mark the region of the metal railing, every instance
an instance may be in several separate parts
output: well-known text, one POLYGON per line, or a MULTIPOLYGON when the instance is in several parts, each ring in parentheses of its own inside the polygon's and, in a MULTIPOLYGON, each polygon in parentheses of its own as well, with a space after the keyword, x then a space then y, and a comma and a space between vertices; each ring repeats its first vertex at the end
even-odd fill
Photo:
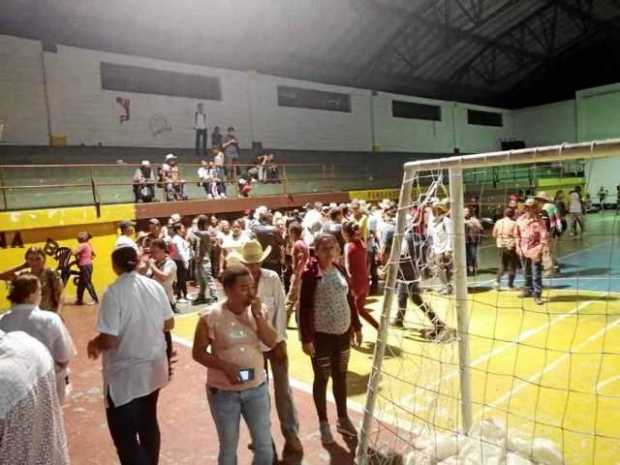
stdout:
MULTIPOLYGON (((134 203, 133 186, 133 175, 140 164, 122 163, 98 164, 54 164, 0 165, 0 211, 7 211, 53 207, 129 203, 134 203)), ((352 159, 348 164, 288 163, 277 164, 278 170, 277 182, 254 183, 251 196, 280 195, 320 192, 393 188, 399 186, 403 165, 378 161, 363 163, 352 159)), ((535 168, 496 167, 492 168, 479 167, 465 172, 465 182, 467 186, 532 185, 540 178, 561 177, 567 174, 564 166, 540 165, 535 168)), ((189 199, 206 199, 205 190, 199 186, 198 169, 201 164, 180 164, 181 178, 185 180, 185 189, 189 199)), ((237 197, 236 175, 227 182, 228 197, 237 197)), ((157 201, 165 201, 164 190, 158 187, 156 197, 157 201)), ((245 172, 256 165, 238 164, 238 170, 245 172)), ((152 164, 152 169, 155 174, 160 165, 152 164)))

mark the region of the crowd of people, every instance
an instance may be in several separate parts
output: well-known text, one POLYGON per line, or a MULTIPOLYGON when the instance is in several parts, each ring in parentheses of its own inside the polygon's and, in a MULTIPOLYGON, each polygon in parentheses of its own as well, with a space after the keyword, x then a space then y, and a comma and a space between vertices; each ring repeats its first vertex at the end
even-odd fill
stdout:
MULTIPOLYGON (((239 157, 239 144, 235 135, 234 128, 230 127, 227 134, 223 138, 219 132, 219 127, 215 127, 211 140, 218 141, 209 151, 204 147, 203 154, 204 158, 210 155, 209 159, 203 158, 194 178, 190 181, 183 177, 178 162, 178 158, 173 152, 166 155, 164 161, 158 169, 154 170, 150 160, 143 160, 135 170, 132 182, 133 195, 135 204, 141 202, 146 203, 156 201, 156 188, 162 188, 165 201, 176 201, 188 199, 186 188, 188 182, 196 182, 198 186, 203 188, 208 199, 228 198, 227 183, 236 183, 237 195, 241 197, 249 197, 254 183, 280 183, 279 167, 276 162, 274 154, 265 152, 256 157, 255 164, 242 171, 238 163, 239 157)), ((201 130, 197 130, 197 134, 202 134, 201 130)))
MULTIPOLYGON (((327 385, 330 376, 337 410, 336 431, 353 442, 358 433, 347 411, 347 377, 351 346, 361 345, 363 321, 378 330, 379 324, 366 308, 367 296, 374 291, 390 260, 398 262, 397 290, 398 310, 391 325, 404 328, 409 299, 431 323, 421 334, 429 340, 439 342, 450 329, 422 294, 429 287, 443 295, 452 293, 454 240, 450 201, 429 197, 409 207, 399 255, 393 257, 397 207, 389 199, 374 205, 357 199, 347 204, 314 204, 282 213, 261 206, 232 221, 202 214, 188 219, 174 213, 165 223, 156 218, 149 220, 147 230, 137 232, 132 221, 123 221, 111 257, 117 279, 101 297, 95 336, 88 342, 87 353, 93 360, 102 357, 105 407, 110 434, 122 464, 156 464, 159 456, 160 436, 157 415, 158 392, 170 381, 176 356, 170 334, 181 305, 206 305, 196 325, 192 358, 207 369, 207 401, 219 436, 219 465, 236 464, 241 416, 249 427, 255 464, 271 465, 278 455, 271 434, 269 388, 273 385, 276 409, 285 444, 281 456, 285 463, 300 463, 304 448, 299 437, 299 422, 288 374, 287 326, 294 315, 303 352, 311 358, 314 402, 322 444, 335 442, 326 406, 327 385)), ((45 404, 58 414, 69 384, 69 364, 77 352, 61 317, 62 285, 54 271, 45 267, 45 254, 34 246, 26 252, 24 264, 0 274, 0 278, 11 281, 11 310, 0 317, 0 349, 20 343, 33 352, 42 368, 30 382, 32 395, 45 395, 53 399, 45 404), (50 383, 49 366, 54 367, 55 391, 43 393, 50 383), (8 336, 15 331, 28 333, 32 340, 25 345, 26 335, 8 336), (40 356, 40 344, 47 348, 49 357, 40 356)), ((544 191, 528 198, 513 194, 491 232, 499 251, 498 288, 505 273, 512 289, 519 266, 525 278, 523 294, 542 304, 542 274, 557 272, 557 241, 565 230, 582 235, 585 226, 583 202, 579 186, 569 193, 568 206, 560 190, 553 201, 544 191)), ((478 273, 478 249, 485 231, 478 200, 474 198, 464 210, 467 272, 478 273)), ((83 304, 86 290, 95 304, 100 301, 92 282, 94 252, 87 232, 81 232, 74 252, 80 268, 77 304, 83 304)), ((32 405, 0 405, 1 421, 17 422, 32 405)), ((62 421, 55 423, 48 440, 64 442, 62 421)), ((15 453, 12 445, 1 440, 0 458, 15 453)), ((56 463, 67 463, 61 447, 56 463)))

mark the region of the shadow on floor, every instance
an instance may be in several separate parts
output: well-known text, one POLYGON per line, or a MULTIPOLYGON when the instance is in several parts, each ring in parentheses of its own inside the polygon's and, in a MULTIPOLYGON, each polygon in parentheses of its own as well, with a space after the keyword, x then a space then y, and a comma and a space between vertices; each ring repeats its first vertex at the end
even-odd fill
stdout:
POLYGON ((367 392, 368 383, 370 374, 365 374, 361 375, 350 370, 347 375, 347 397, 363 394, 367 392))
POLYGON ((559 295, 551 296, 546 300, 549 302, 566 302, 573 303, 591 301, 601 301, 606 302, 617 301, 619 298, 609 295, 602 296, 582 295, 576 295, 559 295))
MULTIPOLYGON (((385 353, 384 358, 389 358, 400 357, 402 353, 401 348, 394 346, 388 344, 385 349, 385 353)), ((372 356, 374 354, 375 346, 375 342, 368 342, 359 347, 353 348, 358 352, 370 355, 372 356)))
POLYGON ((582 269, 578 269, 571 271, 564 271, 560 273, 559 277, 576 277, 599 276, 610 276, 611 268, 605 267, 607 268, 596 268, 582 269))

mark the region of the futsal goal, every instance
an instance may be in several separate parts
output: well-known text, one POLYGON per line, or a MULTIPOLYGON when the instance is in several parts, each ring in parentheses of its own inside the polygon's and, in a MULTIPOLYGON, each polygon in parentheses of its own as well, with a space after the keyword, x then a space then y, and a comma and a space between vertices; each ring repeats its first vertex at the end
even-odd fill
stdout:
POLYGON ((399 464, 617 465, 620 461, 620 252, 620 217, 613 207, 597 212, 588 198, 597 195, 585 189, 593 184, 591 164, 596 160, 620 155, 620 139, 610 140, 417 161, 405 164, 393 237, 387 265, 380 328, 376 342, 356 460, 358 465, 399 464), (515 219, 531 208, 550 233, 548 237, 534 227, 525 239, 523 253, 533 253, 528 265, 520 256, 508 263, 492 232, 504 215, 515 211, 515 219), (577 198, 584 210, 581 216, 575 211, 577 198), (534 248, 538 239, 544 244, 538 253, 534 248), (498 270, 508 270, 498 284, 498 270), (513 264, 516 268, 514 281, 510 276, 513 264))

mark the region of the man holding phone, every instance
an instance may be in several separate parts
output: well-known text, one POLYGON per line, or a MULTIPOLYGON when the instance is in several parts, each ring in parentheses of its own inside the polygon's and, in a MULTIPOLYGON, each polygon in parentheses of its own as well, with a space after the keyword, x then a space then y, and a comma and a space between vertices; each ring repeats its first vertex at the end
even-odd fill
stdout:
POLYGON ((267 316, 272 326, 277 332, 277 344, 273 347, 261 346, 265 359, 265 364, 269 363, 272 372, 276 407, 285 444, 282 454, 283 461, 288 465, 300 463, 304 451, 298 435, 299 431, 299 423, 290 385, 288 371, 287 339, 286 326, 287 320, 285 306, 286 298, 281 280, 276 272, 262 267, 263 261, 270 255, 272 248, 268 245, 265 250, 257 239, 244 242, 237 259, 249 269, 256 287, 256 294, 267 308, 267 316))
POLYGON ((224 271, 221 278, 226 299, 211 306, 198 320, 193 347, 193 359, 207 368, 207 397, 218 434, 220 445, 218 465, 233 465, 237 463, 236 453, 239 439, 240 418, 242 414, 249 430, 254 448, 254 465, 272 465, 273 457, 270 422, 270 402, 261 343, 270 348, 275 347, 278 335, 269 321, 267 310, 255 293, 255 285, 250 271, 244 266, 231 266, 224 271))

